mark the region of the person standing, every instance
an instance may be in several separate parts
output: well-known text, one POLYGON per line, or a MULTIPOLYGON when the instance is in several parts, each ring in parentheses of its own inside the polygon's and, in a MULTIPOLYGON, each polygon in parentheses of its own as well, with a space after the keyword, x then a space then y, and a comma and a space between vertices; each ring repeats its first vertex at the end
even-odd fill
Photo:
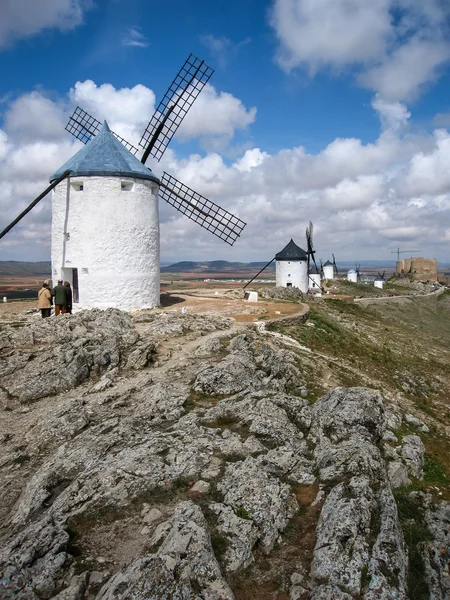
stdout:
POLYGON ((38 293, 38 308, 40 309, 42 318, 50 317, 51 311, 52 295, 47 282, 44 282, 41 288, 38 293))
POLYGON ((63 286, 63 282, 60 278, 57 285, 53 288, 52 295, 54 296, 55 312, 55 316, 57 316, 61 313, 65 314, 66 310, 66 296, 65 287, 63 286))
POLYGON ((64 284, 65 291, 66 297, 66 304, 65 302, 66 309, 66 313, 72 314, 72 302, 73 296, 71 287, 69 282, 67 280, 64 284))

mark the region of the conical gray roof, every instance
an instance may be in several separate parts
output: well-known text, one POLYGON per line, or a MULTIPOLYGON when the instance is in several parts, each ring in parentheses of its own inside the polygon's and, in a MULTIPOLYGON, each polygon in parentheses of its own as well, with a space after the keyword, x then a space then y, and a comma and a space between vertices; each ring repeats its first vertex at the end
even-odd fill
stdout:
POLYGON ((276 254, 275 258, 277 261, 281 261, 285 260, 288 261, 292 260, 307 261, 307 255, 305 251, 296 245, 292 239, 288 243, 283 250, 276 254))
POLYGON ((328 259, 323 265, 324 266, 333 266, 333 262, 332 264, 328 259))
POLYGON ((130 177, 149 180, 159 183, 158 178, 132 154, 128 151, 122 143, 112 134, 106 120, 98 134, 93 138, 50 177, 50 182, 54 181, 66 171, 70 170, 72 176, 107 176, 130 177))

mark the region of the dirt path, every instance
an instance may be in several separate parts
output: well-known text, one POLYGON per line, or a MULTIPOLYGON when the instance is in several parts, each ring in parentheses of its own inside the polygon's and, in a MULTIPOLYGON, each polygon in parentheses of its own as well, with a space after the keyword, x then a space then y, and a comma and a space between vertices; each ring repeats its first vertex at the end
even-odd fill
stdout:
POLYGON ((445 288, 444 287, 426 294, 422 294, 415 296, 408 296, 404 295, 396 296, 391 296, 367 298, 355 298, 354 301, 356 303, 360 303, 364 305, 374 302, 392 301, 399 300, 414 300, 418 298, 422 298, 432 296, 438 296, 445 292, 445 288))

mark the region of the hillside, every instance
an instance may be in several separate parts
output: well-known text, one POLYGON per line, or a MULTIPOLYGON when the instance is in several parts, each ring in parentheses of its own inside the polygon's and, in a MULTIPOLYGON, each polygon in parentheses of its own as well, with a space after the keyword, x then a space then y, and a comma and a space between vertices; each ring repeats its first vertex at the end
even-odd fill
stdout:
MULTIPOLYGON (((258 270, 264 267, 268 262, 253 262, 249 263, 231 262, 220 260, 216 261, 195 262, 187 261, 183 261, 167 266, 161 268, 161 273, 172 273, 197 272, 202 274, 222 272, 245 272, 258 270)), ((270 270, 274 271, 274 263, 266 270, 270 271, 270 270)))
POLYGON ((237 290, 203 298, 200 291, 191 297, 175 292, 163 296, 166 308, 129 315, 116 310, 81 312, 66 318, 38 319, 9 305, 0 306, 0 425, 2 447, 0 501, 0 571, 4 597, 13 599, 102 600, 194 599, 207 600, 392 600, 444 600, 450 596, 450 476, 449 410, 450 399, 450 293, 361 304, 337 299, 309 299, 309 307, 293 299, 261 301, 253 305, 241 301, 237 290))
POLYGON ((51 273, 51 265, 50 261, 36 262, 6 261, 0 261, 0 276, 37 276, 42 278, 49 277, 51 273))

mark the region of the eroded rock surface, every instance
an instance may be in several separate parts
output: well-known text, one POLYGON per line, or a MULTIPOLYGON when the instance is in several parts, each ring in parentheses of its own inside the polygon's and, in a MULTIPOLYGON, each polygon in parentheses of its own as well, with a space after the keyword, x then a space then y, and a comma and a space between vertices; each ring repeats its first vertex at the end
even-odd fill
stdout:
MULTIPOLYGON (((20 328, 5 328, 0 334, 0 374, 2 442, 0 502, 2 525, 0 543, 0 596, 5 598, 57 600, 167 599, 231 600, 246 590, 245 575, 253 567, 260 576, 258 595, 281 593, 292 599, 364 598, 370 600, 407 599, 408 556, 392 490, 423 476, 424 448, 419 435, 395 435, 402 417, 387 408, 380 393, 366 388, 338 388, 310 403, 308 368, 301 353, 226 317, 165 311, 143 312, 133 316, 111 310, 83 312, 66 318, 37 320, 20 328)), ((429 585, 436 598, 445 598, 448 591, 448 505, 433 505, 425 498, 427 524, 434 540, 424 549, 429 585)))

